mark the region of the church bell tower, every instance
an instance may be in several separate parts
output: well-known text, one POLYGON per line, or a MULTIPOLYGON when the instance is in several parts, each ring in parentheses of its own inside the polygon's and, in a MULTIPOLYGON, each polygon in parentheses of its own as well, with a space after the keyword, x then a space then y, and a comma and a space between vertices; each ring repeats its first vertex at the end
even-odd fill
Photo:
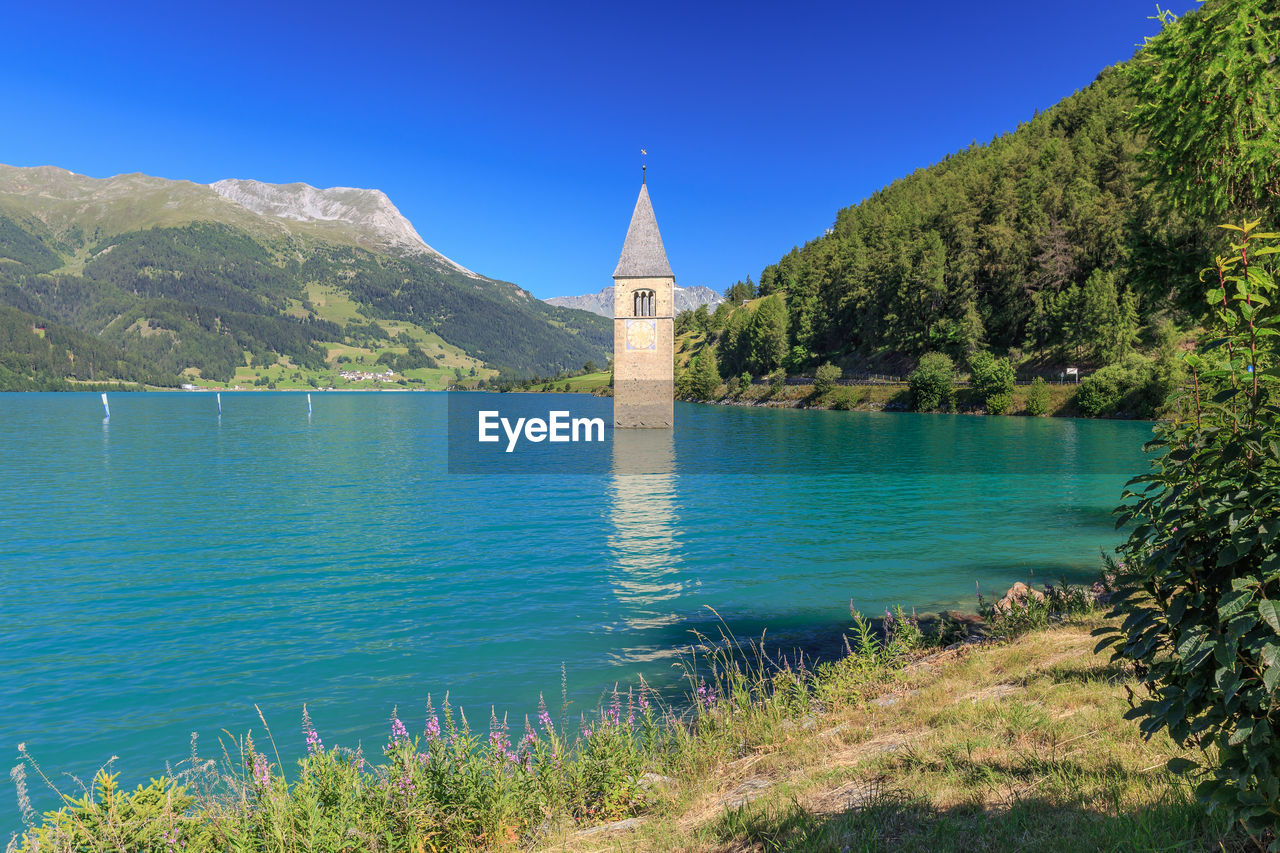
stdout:
POLYGON ((673 427, 674 297, 674 279, 657 225, 646 184, 643 180, 618 264, 614 272, 614 424, 616 428, 648 428, 669 429, 673 427))

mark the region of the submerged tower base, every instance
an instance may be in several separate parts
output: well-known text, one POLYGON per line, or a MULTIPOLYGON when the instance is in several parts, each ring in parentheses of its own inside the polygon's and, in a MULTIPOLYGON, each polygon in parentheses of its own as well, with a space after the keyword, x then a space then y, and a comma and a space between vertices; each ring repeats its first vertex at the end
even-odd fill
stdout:
POLYGON ((614 273, 614 424, 616 428, 639 428, 670 429, 674 424, 674 277, 667 259, 650 200, 646 183, 642 183, 619 262, 614 273))

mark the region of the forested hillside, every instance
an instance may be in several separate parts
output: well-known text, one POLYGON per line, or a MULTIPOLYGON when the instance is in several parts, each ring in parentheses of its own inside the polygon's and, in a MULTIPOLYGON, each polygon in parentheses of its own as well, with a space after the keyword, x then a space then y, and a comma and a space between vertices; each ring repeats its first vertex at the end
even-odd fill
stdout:
POLYGON ((173 376, 157 369, 144 358, 69 327, 44 323, 34 315, 0 304, 0 390, 65 390, 69 388, 68 379, 79 378, 91 384, 120 381, 161 386, 177 384, 173 376))
POLYGON ((1145 142, 1127 118, 1134 102, 1122 73, 1109 68, 1092 85, 987 145, 975 145, 894 183, 859 204, 840 210, 828 232, 762 270, 757 284, 748 279, 728 289, 735 302, 778 293, 785 300, 786 343, 777 357, 753 356, 744 312, 722 317, 725 332, 719 352, 721 373, 766 372, 784 364, 789 370, 807 370, 828 359, 905 368, 926 351, 940 351, 959 359, 986 348, 1044 365, 1100 365, 1120 360, 1137 346, 1154 342, 1159 323, 1187 308, 1195 271, 1208 254, 1202 227, 1190 225, 1153 202, 1141 178, 1137 156, 1145 142))
POLYGON ((83 200, 99 182, 55 170, 7 170, 4 177, 26 172, 35 189, 0 194, 0 304, 16 310, 5 314, 6 334, 0 341, 0 388, 63 387, 67 382, 117 379, 169 386, 193 379, 218 382, 283 374, 333 385, 341 365, 352 364, 380 372, 395 365, 442 384, 452 373, 480 368, 512 375, 549 373, 607 357, 612 335, 608 322, 590 313, 548 306, 512 284, 485 279, 424 252, 370 250, 356 238, 343 242, 331 221, 320 235, 255 214, 194 185, 184 185, 158 200, 152 197, 170 182, 129 176, 131 183, 83 200), (120 223, 176 220, 178 224, 119 231, 120 223), (54 340, 75 342, 64 356, 47 350, 54 340), (40 192, 70 197, 74 206, 47 200, 40 192), (171 208, 189 206, 191 222, 184 222, 171 208), (137 212, 150 204, 160 213, 137 212))
POLYGON ((1163 288, 1168 260, 1166 219, 1150 205, 1138 179, 1135 155, 1142 145, 1125 116, 1132 104, 1121 75, 1108 70, 1092 85, 987 146, 975 146, 893 184, 862 203, 839 211, 830 233, 792 252, 760 273, 759 293, 786 292, 791 339, 799 362, 847 350, 868 356, 889 351, 912 357, 936 349, 960 356, 979 347, 1049 351, 1056 360, 1108 360, 1124 353, 1139 330, 1139 305, 1147 318, 1168 306, 1163 288))
MULTIPOLYGON (((756 283, 750 277, 727 288, 728 306, 682 317, 678 327, 691 334, 689 346, 712 351, 718 376, 812 371, 827 361, 845 369, 908 373, 927 352, 949 357, 960 371, 991 354, 1022 374, 1058 375, 1069 366, 1100 374, 1113 388, 1098 404, 1097 414, 1112 410, 1128 395, 1131 413, 1151 414, 1180 380, 1176 356, 1182 336, 1194 328, 1206 313, 1198 272, 1212 263, 1220 217, 1274 214, 1274 196, 1257 196, 1257 203, 1197 207, 1180 202, 1170 183, 1185 176, 1182 163, 1151 168, 1156 156, 1147 135, 1157 116, 1140 99, 1160 90, 1149 57, 1170 41, 1162 37, 1130 63, 1103 71, 1093 84, 988 144, 971 146, 838 212, 831 229, 762 270, 756 283)), ((1196 162, 1198 187, 1214 181, 1212 169, 1196 162)), ((1166 123, 1166 145, 1192 129, 1166 123)), ((1227 94, 1205 94, 1200 103, 1219 103, 1227 94)), ((1235 15, 1238 6, 1209 4, 1235 15)), ((703 385, 711 381, 709 365, 703 364, 703 385)), ((1212 55, 1186 56, 1204 64, 1212 55)), ((1195 79, 1214 80, 1203 68, 1195 79)), ((1255 179, 1252 188, 1275 185, 1255 179)))
POLYGON ((986 145, 975 144, 840 211, 827 232, 726 291, 727 305, 678 317, 686 388, 714 388, 723 376, 740 388, 739 374, 815 373, 823 364, 827 380, 845 370, 906 374, 924 363, 949 384, 954 373, 972 373, 976 384, 1001 376, 986 402, 989 409, 1007 405, 1015 373, 1058 377, 1070 366, 1087 376, 1077 402, 1080 413, 1148 415, 1158 412, 1184 379, 1179 353, 1207 314, 1200 274, 1228 244, 1220 224, 1256 219, 1273 226, 1280 189, 1280 76, 1274 56, 1280 47, 1280 12, 1263 0, 1211 0, 1181 20, 1163 13, 1164 30, 1127 63, 1103 71, 1093 84, 986 145))

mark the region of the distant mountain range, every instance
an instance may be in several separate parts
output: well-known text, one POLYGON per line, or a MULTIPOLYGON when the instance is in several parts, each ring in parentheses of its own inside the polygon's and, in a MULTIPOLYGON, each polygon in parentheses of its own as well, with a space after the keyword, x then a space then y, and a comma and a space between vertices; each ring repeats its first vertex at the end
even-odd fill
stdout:
POLYGON ((67 380, 125 379, 172 385, 190 376, 227 382, 248 364, 284 364, 301 370, 324 371, 350 346, 372 354, 430 348, 449 352, 458 366, 486 366, 509 374, 546 375, 608 358, 611 342, 610 324, 590 313, 547 305, 513 283, 493 280, 459 265, 428 245, 384 193, 377 190, 225 180, 205 185, 132 174, 98 180, 53 167, 22 168, 0 165, 0 387, 56 387, 67 380))
MULTIPOLYGON (((544 300, 549 304, 554 306, 584 310, 608 318, 613 318, 614 296, 614 286, 609 286, 596 293, 576 296, 555 297, 544 300)), ((703 286, 697 286, 686 288, 675 286, 675 303, 676 313, 688 310, 695 310, 702 305, 707 305, 709 309, 714 309, 724 298, 710 288, 703 286)))

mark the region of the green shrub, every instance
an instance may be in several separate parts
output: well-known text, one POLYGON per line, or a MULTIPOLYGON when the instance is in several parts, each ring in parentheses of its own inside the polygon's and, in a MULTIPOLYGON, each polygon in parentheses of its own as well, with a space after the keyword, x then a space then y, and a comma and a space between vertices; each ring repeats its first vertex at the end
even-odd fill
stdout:
POLYGON ((119 789, 116 782, 119 775, 100 770, 89 789, 80 799, 67 798, 67 805, 58 811, 46 813, 44 823, 28 832, 22 850, 122 850, 154 852, 182 849, 204 850, 212 848, 210 829, 205 822, 187 815, 195 801, 184 788, 163 777, 151 780, 147 786, 140 785, 131 794, 119 789))
POLYGON ((1032 382, 1028 390, 1026 402, 1026 411, 1028 415, 1039 416, 1047 414, 1050 400, 1048 387, 1046 381, 1041 377, 1036 377, 1032 382))
POLYGON ((1114 413, 1119 409, 1124 393, 1124 385, 1129 377, 1124 368, 1118 365, 1111 365, 1103 368, 1082 380, 1076 396, 1077 406, 1081 412, 1090 417, 1100 417, 1114 413))
POLYGON ((901 605, 885 610, 880 632, 876 630, 874 622, 851 607, 852 629, 846 639, 847 656, 837 660, 825 672, 829 674, 836 668, 855 668, 863 674, 869 674, 906 661, 935 643, 924 633, 913 611, 909 616, 901 605))
POLYGON ((886 610, 883 624, 886 638, 886 652, 893 658, 904 658, 927 647, 929 642, 914 612, 908 615, 902 606, 898 605, 891 610, 886 610))
POLYGON ((1150 472, 1131 481, 1118 521, 1134 525, 1129 539, 1118 550, 1115 616, 1124 617, 1121 626, 1104 628, 1099 650, 1116 643, 1115 658, 1132 662, 1138 679, 1146 688, 1126 716, 1138 719, 1145 737, 1165 730, 1176 742, 1202 750, 1199 762, 1176 757, 1169 765, 1172 771, 1199 775, 1197 795, 1212 810, 1221 810, 1255 834, 1275 830, 1280 823, 1280 737, 1274 723, 1280 704, 1280 410, 1266 402, 1268 387, 1280 382, 1274 343, 1280 327, 1271 304, 1278 290, 1266 261, 1280 248, 1278 235, 1251 235, 1246 227, 1232 253, 1217 260, 1217 285, 1207 293, 1218 328, 1186 359, 1193 385, 1182 417, 1157 426, 1150 472))
POLYGON ((1004 414, 1010 407, 1016 378, 1014 369, 1008 358, 996 358, 986 351, 979 351, 971 356, 969 360, 972 389, 990 414, 1004 414))
POLYGON ((908 385, 911 393, 913 408, 918 411, 934 411, 950 405, 954 394, 954 365, 950 357, 941 353, 927 353, 922 357, 918 366, 908 377, 908 385))
POLYGON ((1001 415, 1007 413, 1011 407, 1013 398, 1011 392, 1002 392, 988 397, 985 404, 988 414, 995 415, 1001 415))
POLYGON ((1081 412, 1093 418, 1119 413, 1147 417, 1153 416, 1164 410, 1183 382, 1184 372, 1174 352, 1167 351, 1154 360, 1136 353, 1129 354, 1121 362, 1104 367, 1082 381, 1077 396, 1077 405, 1081 412))
POLYGON ((1040 593, 1032 590, 1020 601, 1014 601, 1002 608, 993 602, 988 602, 979 593, 978 600, 978 609, 991 636, 1003 639, 1011 639, 1031 631, 1046 627, 1050 624, 1094 612, 1097 607, 1094 597, 1086 587, 1068 585, 1065 579, 1061 579, 1058 585, 1046 585, 1040 593))
POLYGON ((815 372, 814 390, 817 395, 824 395, 836 388, 836 382, 842 375, 841 368, 828 362, 818 367, 815 372))
POLYGON ((936 646, 946 647, 956 643, 963 642, 970 636, 970 632, 968 623, 959 618, 957 612, 944 610, 939 615, 935 631, 936 646))
POLYGON ((857 391, 851 388, 844 388, 835 397, 832 408, 841 411, 849 411, 854 409, 860 401, 860 397, 857 391))
POLYGON ((784 389, 786 381, 786 373, 781 367, 768 374, 768 379, 770 391, 773 395, 779 393, 784 389))
POLYGON ((748 372, 744 371, 739 378, 739 384, 740 388, 743 393, 751 389, 753 382, 752 375, 748 372))

